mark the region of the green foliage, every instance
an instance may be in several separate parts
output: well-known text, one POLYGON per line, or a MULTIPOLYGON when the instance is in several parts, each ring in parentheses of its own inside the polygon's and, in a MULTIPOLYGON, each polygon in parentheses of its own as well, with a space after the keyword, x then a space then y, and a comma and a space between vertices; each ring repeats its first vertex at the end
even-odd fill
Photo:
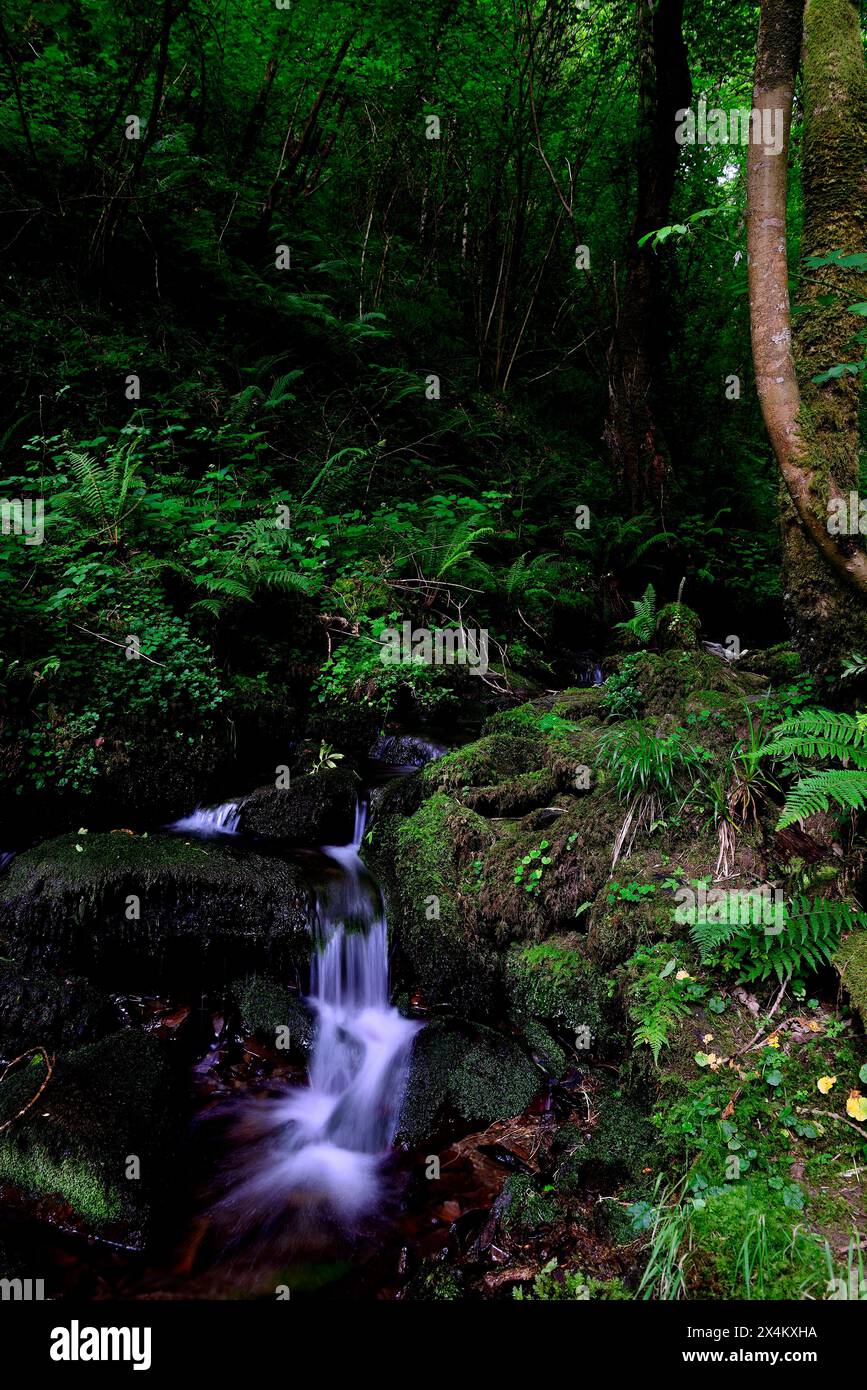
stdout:
POLYGON ((516 864, 513 879, 514 885, 523 886, 525 892, 529 894, 538 895, 540 891, 545 868, 552 863, 551 857, 544 852, 550 847, 550 841, 543 839, 537 848, 531 851, 516 864))
POLYGON ((672 1033, 678 1023, 689 1015, 691 1006, 701 989, 684 973, 678 979, 677 956, 669 955, 664 946, 658 944, 638 948, 628 963, 628 967, 635 975, 630 991, 630 1014, 638 1021, 634 1033, 634 1046, 648 1046, 657 1065, 662 1049, 670 1045, 672 1033))
POLYGON ((705 964, 717 964, 735 973, 740 980, 747 983, 767 980, 772 974, 780 981, 814 971, 832 962, 843 933, 867 923, 867 913, 856 911, 844 903, 818 897, 798 897, 786 905, 779 922, 769 926, 760 920, 742 921, 743 917, 760 915, 735 910, 692 924, 691 933, 705 964))
POLYGON ((773 732, 772 740, 765 751, 766 756, 797 762, 801 759, 823 758, 853 763, 855 768, 826 769, 800 777, 788 794, 778 824, 779 830, 820 811, 827 811, 832 804, 854 811, 863 810, 867 804, 867 717, 861 714, 852 715, 823 709, 803 709, 782 722, 773 732))
POLYGON ((634 616, 622 623, 615 624, 615 629, 626 631, 644 646, 648 645, 652 638, 656 628, 657 612, 656 594, 652 584, 648 585, 641 599, 633 601, 634 616))

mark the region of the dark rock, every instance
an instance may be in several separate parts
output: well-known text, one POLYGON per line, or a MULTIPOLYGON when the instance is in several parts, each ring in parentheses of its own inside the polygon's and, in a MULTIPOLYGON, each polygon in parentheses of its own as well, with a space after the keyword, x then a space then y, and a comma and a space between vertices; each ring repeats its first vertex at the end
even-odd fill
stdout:
POLYGON ((107 996, 100 993, 81 977, 56 977, 36 969, 23 969, 14 964, 0 968, 0 1047, 5 1056, 10 1057, 39 1044, 51 1050, 63 1050, 92 1041, 117 1028, 117 1013, 107 996))
POLYGON ((136 837, 120 833, 61 836, 17 857, 4 881, 0 925, 27 966, 39 965, 80 971, 114 988, 222 984, 255 965, 285 971, 306 963, 309 952, 310 894, 298 867, 283 860, 165 836, 136 837))
POLYGON ((443 1020, 438 1020, 427 1025, 415 1039, 398 1135, 414 1145, 434 1133, 441 1122, 455 1120, 468 1127, 477 1124, 484 1126, 496 1120, 521 1113, 531 1101, 539 1086, 541 1074, 514 1039, 486 1027, 443 1020))
POLYGON ((237 827, 239 832, 279 840, 302 846, 347 843, 351 838, 358 795, 359 780, 350 770, 341 768, 323 770, 301 776, 288 788, 266 787, 256 790, 239 803, 237 827))
MULTIPOLYGON (((173 1072, 159 1043, 139 1032, 121 1032, 60 1057, 39 1102, 0 1134, 0 1177, 33 1197, 53 1196, 67 1201, 74 1212, 96 1228, 123 1223, 126 1240, 140 1244, 149 1225, 154 1205, 164 1199, 167 1187, 177 1182, 176 1159, 184 1114, 184 1081, 173 1072), (136 1170, 132 1160, 137 1159, 139 1177, 127 1176, 136 1170)), ((38 1089, 45 1075, 44 1062, 13 1070, 0 1089, 0 1124, 17 1114, 38 1089)))
POLYGON ((401 734, 379 736, 369 751, 369 758, 394 766, 413 767, 419 768, 444 755, 446 751, 445 746, 418 735, 401 734))

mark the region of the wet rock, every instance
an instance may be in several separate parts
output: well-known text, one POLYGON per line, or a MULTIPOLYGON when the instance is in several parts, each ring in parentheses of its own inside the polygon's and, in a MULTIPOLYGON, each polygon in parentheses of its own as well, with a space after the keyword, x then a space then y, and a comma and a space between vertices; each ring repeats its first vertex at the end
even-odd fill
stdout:
POLYGON ((293 1060, 307 1061, 312 1047, 315 1025, 313 1016, 302 998, 295 992, 271 977, 255 975, 236 981, 232 991, 239 1008, 242 1029, 259 1035, 273 1047, 281 1034, 279 1030, 288 1029, 286 1056, 293 1060))
POLYGON ((95 1040, 117 1028, 117 1013, 108 997, 94 989, 85 979, 76 976, 56 977, 37 969, 28 969, 12 964, 0 968, 0 1050, 5 1057, 16 1055, 37 1044, 52 1050, 66 1049, 95 1040))
POLYGON ((324 769, 298 777, 289 788, 266 787, 258 789, 238 803, 237 828, 239 832, 304 846, 347 843, 351 838, 360 782, 352 771, 342 768, 324 769))
POLYGON ((166 836, 136 837, 122 833, 61 836, 17 857, 4 881, 0 928, 26 964, 79 971, 113 988, 160 989, 177 984, 204 985, 226 982, 256 964, 283 972, 305 963, 309 952, 310 894, 298 867, 279 859, 166 836))
POLYGON ((369 758, 397 767, 414 767, 419 768, 444 755, 446 751, 444 745, 427 739, 420 735, 402 734, 396 735, 380 735, 369 750, 369 758))
POLYGON ((464 1125, 487 1124, 496 1119, 518 1114, 530 1103, 539 1085, 540 1073, 515 1040, 486 1027, 438 1019, 427 1025, 415 1040, 403 1108, 399 1125, 398 1136, 415 1145, 434 1132, 441 1123, 456 1120, 464 1125))
MULTIPOLYGON (((98 1230, 122 1224, 126 1242, 142 1243, 156 1203, 164 1200, 168 1185, 177 1183, 176 1157, 184 1115, 184 1080, 173 1072, 159 1043, 137 1031, 120 1032, 60 1057, 39 1102, 0 1134, 0 1177, 34 1198, 52 1196, 67 1202, 73 1213, 98 1230)), ((37 1091, 45 1074, 44 1062, 15 1069, 0 1088, 0 1124, 15 1115, 37 1091)))

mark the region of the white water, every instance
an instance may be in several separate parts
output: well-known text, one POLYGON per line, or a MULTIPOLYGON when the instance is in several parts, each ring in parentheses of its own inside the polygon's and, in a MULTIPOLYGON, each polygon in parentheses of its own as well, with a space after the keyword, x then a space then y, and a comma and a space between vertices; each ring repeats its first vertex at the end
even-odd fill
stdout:
POLYGON ((322 848, 334 868, 317 902, 318 937, 311 968, 311 1003, 318 1016, 307 1087, 293 1091, 286 1099, 267 1102, 267 1114, 260 1116, 270 1137, 265 1158, 261 1154, 226 1203, 247 1222, 286 1203, 311 1213, 326 1212, 349 1223, 375 1206, 380 1196, 380 1164, 393 1142, 402 1102, 411 1042, 420 1025, 405 1018, 389 1004, 387 930, 381 896, 359 857, 366 821, 366 803, 359 802, 351 844, 322 848))
POLYGON ((172 823, 168 828, 173 830, 191 832, 203 835, 232 834, 236 833, 238 818, 238 804, 230 802, 213 807, 197 807, 191 814, 172 823))

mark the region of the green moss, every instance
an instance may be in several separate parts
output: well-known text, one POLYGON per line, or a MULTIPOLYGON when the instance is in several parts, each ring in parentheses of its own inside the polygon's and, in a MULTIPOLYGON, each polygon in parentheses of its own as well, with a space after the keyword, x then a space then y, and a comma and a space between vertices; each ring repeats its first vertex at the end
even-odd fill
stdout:
POLYGON ((492 843, 493 833, 484 820, 442 792, 436 792, 407 821, 395 816, 378 821, 369 860, 385 886, 391 935, 398 949, 397 978, 409 984, 419 983, 428 1001, 447 1004, 469 1015, 484 1016, 495 1010, 498 1001, 501 964, 487 943, 477 935, 462 900, 459 885, 464 870, 492 843))
MULTIPOLYGON (((32 1196, 56 1195, 68 1202, 75 1212, 96 1226, 121 1220, 139 1232, 148 1224, 152 1204, 161 1197, 173 1175, 183 1109, 183 1082, 174 1074, 157 1040, 128 1030, 63 1055, 38 1103, 0 1135, 0 1175, 32 1196), (127 1166, 132 1155, 140 1160, 140 1178, 127 1178, 127 1166)), ((16 1115, 37 1090, 46 1073, 41 1060, 34 1065, 20 1067, 7 1078, 0 1090, 0 1123, 16 1115)))
POLYGON ((861 1018, 863 1024, 867 1028, 867 931, 857 931, 849 934, 842 943, 837 953, 835 964, 841 976, 842 982, 861 1018))
POLYGON ((826 1296, 828 1273, 821 1244, 804 1231, 796 1217, 780 1203, 770 1201, 768 1189, 743 1181, 709 1196, 692 1210, 689 1222, 689 1246, 685 1261, 686 1282, 690 1297, 715 1299, 754 1298, 776 1300, 826 1296))
POLYGON ((511 1010, 522 1025, 533 1018, 556 1022, 574 1032, 581 1028, 590 1028, 592 1050, 597 1051, 601 1040, 610 1030, 607 983, 588 963, 584 949, 584 939, 574 932, 528 946, 514 945, 506 955, 506 987, 511 1010))
POLYGON ((635 1100, 609 1082, 605 1082, 594 1098, 594 1109, 598 1117, 588 1139, 573 1125, 566 1125, 557 1133, 556 1146, 562 1155, 557 1167, 554 1180, 558 1190, 570 1194, 584 1191, 588 1185, 610 1187, 638 1175, 646 1164, 654 1142, 654 1131, 644 1108, 635 1100))
POLYGON ((539 756, 540 734, 519 728, 489 734, 427 765, 422 774, 426 787, 449 791, 468 786, 490 786, 537 769, 542 761, 539 756))
POLYGON ((697 647, 698 635, 701 625, 698 615, 690 608, 683 604, 672 603, 663 607, 658 614, 656 632, 656 640, 662 650, 691 650, 697 647))
POLYGON ((557 1213, 555 1200, 551 1194, 539 1190, 535 1179, 523 1174, 509 1174, 503 1188, 504 1208, 501 1221, 504 1232, 510 1237, 519 1239, 537 1234, 541 1228, 552 1224, 556 1218, 557 1213))
POLYGON ((259 1034, 273 1046, 279 1029, 288 1028, 291 1040, 289 1054, 305 1059, 309 1056, 314 1034, 314 1021, 308 1009, 298 994, 271 977, 254 975, 235 982, 232 990, 239 1007, 242 1028, 246 1031, 259 1034))
POLYGON ((310 893, 299 868, 285 860, 253 854, 236 855, 224 847, 187 843, 178 837, 113 834, 63 835, 15 858, 6 881, 6 909, 13 941, 29 965, 45 963, 99 975, 114 987, 164 987, 178 976, 198 984, 203 977, 222 982, 249 964, 251 953, 266 955, 280 968, 290 969, 306 960, 309 951, 310 893))
POLYGON ((496 1120, 521 1113, 533 1097, 541 1081, 541 1074, 513 1039, 485 1027, 438 1020, 427 1025, 415 1041, 399 1131, 400 1137, 415 1145, 435 1132, 439 1124, 458 1121, 464 1126, 475 1125, 486 1126, 496 1120))

